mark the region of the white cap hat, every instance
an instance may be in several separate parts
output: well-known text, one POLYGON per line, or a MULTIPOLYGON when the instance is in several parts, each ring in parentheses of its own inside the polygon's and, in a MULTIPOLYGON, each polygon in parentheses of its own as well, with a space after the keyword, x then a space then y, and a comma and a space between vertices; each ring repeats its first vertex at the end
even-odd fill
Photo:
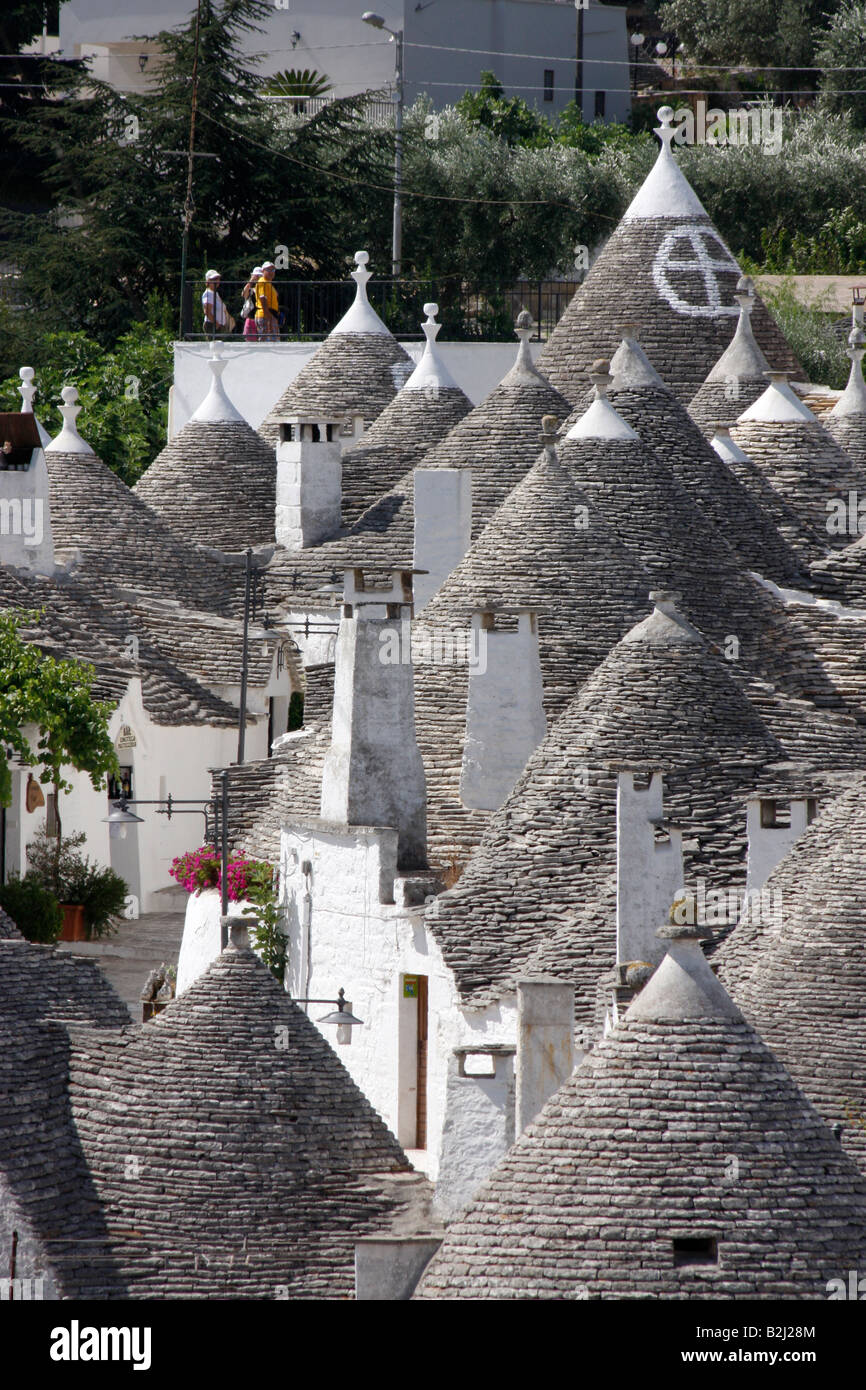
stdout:
POLYGON ((251 277, 256 276, 260 276, 262 272, 262 266, 256 266, 251 273, 251 277))
POLYGON ((218 278, 221 278, 220 272, 213 270, 208 270, 205 275, 206 280, 210 280, 218 278))
POLYGON ((267 261, 263 263, 262 268, 263 271, 267 269, 276 269, 275 264, 271 261, 267 261))

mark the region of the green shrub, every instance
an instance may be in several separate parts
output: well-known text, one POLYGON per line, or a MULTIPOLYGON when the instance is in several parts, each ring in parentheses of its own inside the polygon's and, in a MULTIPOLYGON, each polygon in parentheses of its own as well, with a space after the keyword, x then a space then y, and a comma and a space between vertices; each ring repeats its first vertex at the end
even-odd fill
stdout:
POLYGON ((83 906, 88 938, 112 935, 117 929, 121 918, 128 889, 126 882, 111 868, 101 868, 85 859, 71 873, 66 883, 67 901, 83 906))
POLYGON ((0 887, 0 905, 9 915, 26 938, 32 942, 53 943, 58 940, 62 926, 63 915, 60 906, 52 893, 32 877, 26 875, 25 878, 13 877, 0 887))
POLYGON ((41 886, 58 902, 83 906, 88 937, 98 937, 112 934, 116 930, 129 887, 111 868, 100 867, 78 852, 86 837, 83 832, 61 839, 59 855, 55 838, 47 834, 44 825, 27 846, 28 872, 26 878, 41 886))
POLYGON ((775 290, 762 289, 762 295, 786 339, 803 366, 809 382, 842 389, 846 383, 850 368, 850 362, 846 355, 844 339, 834 331, 835 318, 827 308, 805 306, 796 299, 790 287, 784 285, 775 290))

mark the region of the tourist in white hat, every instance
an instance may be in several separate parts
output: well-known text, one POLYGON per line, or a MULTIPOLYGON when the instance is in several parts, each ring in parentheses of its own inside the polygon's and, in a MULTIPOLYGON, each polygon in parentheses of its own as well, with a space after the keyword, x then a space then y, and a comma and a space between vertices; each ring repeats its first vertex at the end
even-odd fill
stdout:
POLYGON ((226 306, 219 293, 221 278, 220 273, 214 270, 208 270, 205 277, 206 281, 206 288, 201 299, 204 318, 204 332, 211 337, 215 336, 218 332, 230 332, 233 325, 226 306))
POLYGON ((256 289, 257 284, 262 274, 262 266, 256 266, 252 271, 248 280, 243 288, 243 298, 242 317, 244 321, 243 330, 243 335, 245 339, 251 342, 257 341, 258 337, 256 289))
POLYGON ((279 336, 279 309, 277 293, 272 283, 276 268, 273 262, 267 261, 262 264, 262 274, 256 288, 257 309, 256 316, 259 338, 277 340, 279 336))

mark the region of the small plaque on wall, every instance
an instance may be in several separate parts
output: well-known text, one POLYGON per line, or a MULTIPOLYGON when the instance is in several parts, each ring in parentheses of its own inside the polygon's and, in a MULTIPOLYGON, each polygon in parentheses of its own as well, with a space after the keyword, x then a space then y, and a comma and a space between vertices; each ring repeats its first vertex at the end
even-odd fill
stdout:
POLYGON ((131 726, 122 724, 116 742, 116 749, 128 749, 135 748, 137 743, 136 738, 131 726))
POLYGON ((403 998, 418 998, 418 975, 403 975, 403 998))

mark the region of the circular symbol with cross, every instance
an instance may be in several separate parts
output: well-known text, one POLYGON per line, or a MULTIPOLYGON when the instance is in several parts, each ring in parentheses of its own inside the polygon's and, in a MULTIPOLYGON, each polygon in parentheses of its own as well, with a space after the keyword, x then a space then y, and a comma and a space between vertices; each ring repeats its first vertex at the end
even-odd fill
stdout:
POLYGON ((654 258, 652 272, 655 285, 659 293, 677 313, 697 317, 716 317, 722 315, 738 315, 739 311, 737 304, 723 304, 719 281, 720 274, 740 276, 739 267, 719 236, 711 227, 681 224, 666 234, 654 258), (671 272, 697 272, 703 282, 705 299, 701 302, 694 302, 684 299, 671 282, 671 272))

